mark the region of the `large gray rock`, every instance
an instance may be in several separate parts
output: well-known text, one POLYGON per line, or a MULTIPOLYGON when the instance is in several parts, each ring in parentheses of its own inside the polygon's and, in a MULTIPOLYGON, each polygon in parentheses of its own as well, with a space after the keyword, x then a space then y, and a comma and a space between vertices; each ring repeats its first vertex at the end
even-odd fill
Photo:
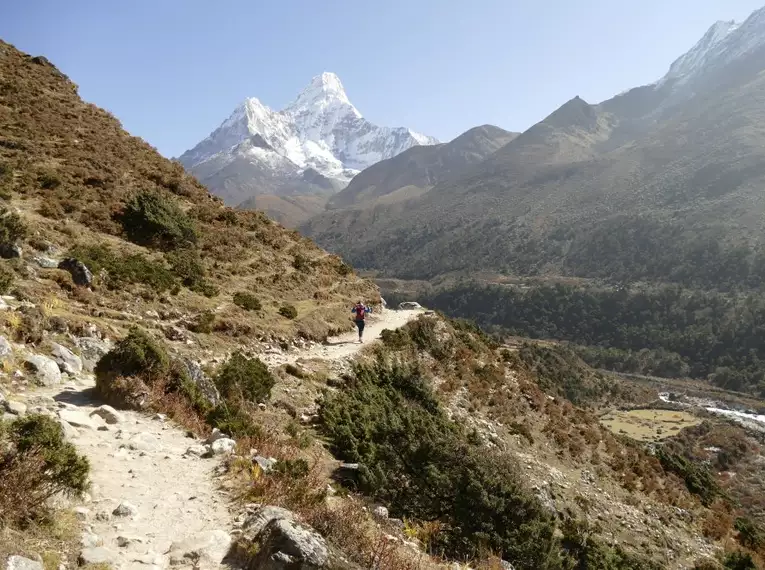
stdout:
POLYGON ((199 363, 189 359, 183 359, 182 362, 189 378, 198 389, 203 397, 213 405, 217 405, 221 399, 220 395, 212 379, 207 376, 199 363))
POLYGON ((170 547, 168 558, 171 566, 192 565, 198 570, 217 570, 224 559, 228 554, 231 546, 232 540, 229 534, 221 530, 199 532, 181 542, 173 543, 170 547))
POLYGON ((236 448, 236 444, 235 440, 227 438, 222 438, 213 442, 210 446, 210 453, 214 456, 230 455, 234 452, 236 448))
POLYGON ((43 563, 20 556, 13 555, 8 557, 6 565, 7 570, 44 570, 43 563))
POLYGON ((250 570, 318 570, 331 569, 338 570, 358 569, 334 549, 314 530, 299 523, 293 513, 283 508, 272 506, 261 506, 250 512, 244 523, 239 544, 247 554, 246 567, 250 570))
POLYGON ((133 505, 127 501, 123 501, 112 511, 112 515, 119 517, 129 517, 134 518, 138 516, 139 512, 137 508, 133 505))
POLYGON ((50 386, 59 385, 62 379, 61 372, 57 364, 51 359, 41 355, 34 354, 26 357, 24 361, 24 365, 27 370, 32 372, 37 383, 44 386, 50 386))
POLYGON ((111 350, 112 345, 109 341, 103 340, 93 337, 84 337, 76 339, 76 343, 81 352, 83 367, 85 371, 92 373, 98 361, 111 350))
POLYGON ((257 537, 258 551, 249 564, 250 570, 312 570, 330 567, 330 551, 324 539, 312 529, 302 525, 293 520, 283 518, 271 520, 257 537))
POLYGON ((411 302, 403 302, 399 304, 399 309, 402 310, 418 310, 422 308, 422 307, 419 303, 410 301, 411 302))
POLYGON ((53 342, 51 352, 53 359, 58 365, 61 371, 73 375, 80 374, 83 370, 83 366, 82 359, 67 348, 57 343, 53 342))
POLYGON ((92 286, 93 276, 91 272, 83 262, 73 258, 67 258, 58 263, 58 268, 67 271, 71 274, 73 282, 77 285, 87 287, 92 286))

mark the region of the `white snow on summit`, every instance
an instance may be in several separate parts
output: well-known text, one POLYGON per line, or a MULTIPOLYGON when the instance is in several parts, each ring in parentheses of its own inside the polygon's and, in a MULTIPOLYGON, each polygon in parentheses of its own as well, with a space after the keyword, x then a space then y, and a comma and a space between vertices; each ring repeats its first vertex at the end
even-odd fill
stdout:
POLYGON ((742 23, 737 23, 733 21, 720 21, 714 24, 691 50, 676 60, 671 66, 667 74, 656 84, 660 86, 672 80, 678 85, 684 84, 714 66, 723 66, 741 57, 748 55, 765 46, 765 7, 754 12, 742 23))
POLYGON ((275 153, 289 161, 297 171, 312 169, 329 178, 347 182, 359 171, 377 162, 394 156, 415 145, 437 144, 438 140, 403 128, 378 127, 366 120, 350 101, 337 75, 325 72, 315 77, 296 99, 281 111, 274 111, 255 98, 247 98, 211 135, 180 157, 181 162, 193 171, 213 159, 218 168, 239 159, 256 159, 249 146, 240 144, 255 135, 259 135, 271 149, 260 148, 256 151, 258 164, 283 164, 282 160, 268 159, 268 153, 275 153))

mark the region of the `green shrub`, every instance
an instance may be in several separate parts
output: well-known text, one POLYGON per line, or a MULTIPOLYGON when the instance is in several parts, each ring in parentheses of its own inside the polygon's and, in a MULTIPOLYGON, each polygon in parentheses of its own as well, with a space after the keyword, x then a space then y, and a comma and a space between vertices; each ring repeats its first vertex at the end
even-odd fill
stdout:
POLYGON ((298 315, 297 309, 292 305, 286 304, 279 308, 279 314, 288 319, 295 319, 298 315))
POLYGON ((261 426, 257 424, 241 405, 230 401, 220 403, 216 406, 208 413, 206 418, 207 422, 211 427, 220 429, 222 432, 235 437, 261 437, 263 431, 261 426))
POLYGON ((15 274, 8 264, 4 262, 0 262, 0 294, 8 294, 12 290, 15 279, 15 274))
POLYGON ((765 538, 763 535, 762 529, 752 520, 744 517, 740 517, 735 520, 734 527, 738 533, 738 541, 744 546, 752 550, 759 550, 765 543, 765 538))
POLYGON ((0 244, 14 244, 24 239, 28 233, 28 229, 25 223, 17 213, 10 210, 5 206, 0 209, 0 244))
POLYGON ((285 371, 289 374, 297 378, 302 379, 306 378, 308 376, 304 370, 293 364, 287 364, 285 367, 285 371))
POLYGON ((327 394, 320 407, 321 422, 335 455, 342 460, 360 463, 359 485, 362 491, 393 506, 395 516, 443 523, 443 531, 433 538, 430 545, 435 553, 460 558, 473 558, 486 551, 500 552, 519 569, 547 569, 560 567, 552 518, 524 487, 522 474, 509 456, 473 445, 464 429, 450 421, 439 405, 428 383, 418 370, 386 365, 379 361, 375 366, 356 365, 352 375, 346 378, 347 389, 327 394))
POLYGON ((198 251, 194 249, 189 248, 166 253, 165 256, 170 266, 172 271, 180 280, 183 285, 189 288, 193 288, 200 285, 204 281, 205 273, 205 269, 198 251))
POLYGON ((263 402, 269 400, 275 380, 265 364, 258 358, 247 358, 240 352, 235 352, 231 357, 221 368, 214 379, 216 385, 222 397, 231 400, 242 399, 255 402, 263 402))
POLYGON ((251 293, 245 292, 238 292, 233 295, 233 302, 238 306, 249 311, 258 311, 262 309, 262 305, 259 299, 251 293))
POLYGON ((706 466, 663 448, 659 447, 656 451, 656 455, 665 470, 675 474, 682 479, 690 492, 698 496, 703 505, 709 507, 716 497, 723 496, 723 492, 713 475, 706 466))
POLYGON ((150 385, 155 379, 168 376, 171 368, 171 362, 166 350, 162 344, 137 327, 133 327, 125 337, 108 353, 101 358, 96 366, 95 373, 98 386, 107 383, 118 376, 127 377, 138 377, 150 385))
POLYGON ((70 250, 67 255, 83 262, 95 276, 104 275, 104 285, 111 290, 121 290, 128 284, 140 283, 146 285, 156 292, 164 292, 173 288, 177 284, 174 275, 162 264, 154 261, 142 254, 134 254, 126 255, 115 251, 103 244, 93 245, 79 244, 70 250))
POLYGON ((209 334, 213 332, 214 329, 215 315, 212 311, 205 311, 196 316, 196 317, 189 327, 192 332, 209 334))
POLYGON ((197 240, 196 230, 191 220, 180 208, 172 198, 159 192, 141 191, 133 196, 127 203, 118 218, 128 238, 135 243, 168 251, 180 248, 188 247, 195 244, 197 240))
POLYGON ((723 564, 725 569, 732 570, 758 570, 757 566, 752 558, 751 554, 742 551, 739 551, 728 554, 725 558, 723 564))
POLYGON ((307 476, 310 471, 308 461, 302 458, 292 460, 288 459, 278 461, 274 467, 274 472, 279 475, 292 479, 299 479, 307 476))
POLYGON ((81 495, 87 488, 90 465, 86 458, 77 454, 76 449, 72 444, 65 441, 62 428, 54 419, 43 415, 30 415, 15 420, 9 426, 0 420, 0 475, 0 521, 17 522, 34 516, 37 510, 44 507, 50 498, 58 494, 73 496, 81 495))
POLYGON ((664 566, 633 554, 627 553, 618 545, 611 547, 600 542, 592 536, 592 531, 587 524, 569 519, 565 521, 562 531, 563 535, 563 545, 566 561, 563 567, 580 570, 662 570, 664 566))
POLYGON ((52 171, 46 171, 38 174, 37 179, 38 183, 42 189, 54 189, 61 185, 61 179, 58 174, 52 171))

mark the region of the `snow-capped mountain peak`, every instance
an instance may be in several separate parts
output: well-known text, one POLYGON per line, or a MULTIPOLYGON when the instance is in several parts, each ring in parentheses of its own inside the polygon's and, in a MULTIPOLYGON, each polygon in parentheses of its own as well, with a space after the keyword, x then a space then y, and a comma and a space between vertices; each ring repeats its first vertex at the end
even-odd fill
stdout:
MULTIPOLYGON (((366 120, 350 101, 338 76, 333 73, 325 72, 314 77, 293 101, 280 111, 274 111, 255 97, 246 99, 211 135, 180 157, 180 161, 193 172, 208 174, 212 168, 217 174, 232 165, 246 161, 251 168, 256 155, 258 168, 269 168, 269 164, 280 164, 280 172, 286 171, 285 164, 292 164, 295 176, 311 168, 323 176, 345 184, 359 171, 377 162, 394 156, 413 146, 435 144, 437 140, 403 127, 395 128, 379 127, 366 120), (257 135, 265 142, 254 151, 242 143, 257 135), (278 153, 279 157, 268 158, 268 153, 278 153)), ((238 174, 232 174, 231 179, 237 179, 238 174)))
POLYGON ((336 74, 329 72, 325 72, 314 77, 309 84, 298 96, 294 101, 285 108, 285 111, 294 113, 304 110, 313 110, 317 108, 321 109, 331 105, 341 105, 349 107, 353 113, 360 117, 362 116, 351 103, 339 78, 336 74))
POLYGON ((753 12, 742 24, 734 21, 718 21, 710 28, 693 48, 675 61, 668 72, 657 84, 658 87, 672 80, 678 85, 684 84, 712 68, 728 64, 734 60, 751 54, 765 46, 765 7, 753 12))

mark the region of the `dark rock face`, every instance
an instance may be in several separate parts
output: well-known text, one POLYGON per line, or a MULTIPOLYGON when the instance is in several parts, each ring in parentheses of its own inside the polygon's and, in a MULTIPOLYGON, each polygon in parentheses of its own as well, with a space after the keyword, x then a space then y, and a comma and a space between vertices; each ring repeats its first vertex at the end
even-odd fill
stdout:
POLYGON ((67 271, 71 274, 73 281, 76 285, 87 287, 92 286, 93 277, 92 273, 85 264, 78 260, 73 258, 66 258, 59 263, 58 268, 67 271))

